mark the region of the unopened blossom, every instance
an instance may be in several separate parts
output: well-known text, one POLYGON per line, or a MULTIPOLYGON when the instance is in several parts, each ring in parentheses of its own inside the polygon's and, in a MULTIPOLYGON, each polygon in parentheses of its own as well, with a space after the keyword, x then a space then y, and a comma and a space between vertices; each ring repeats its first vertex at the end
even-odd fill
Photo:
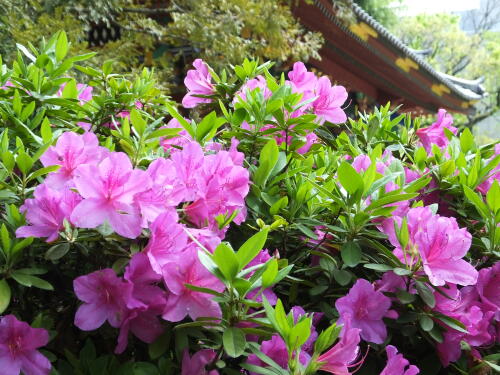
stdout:
MULTIPOLYGON (((279 335, 275 334, 268 340, 262 341, 260 348, 260 351, 274 361, 280 366, 284 369, 288 369, 288 360, 289 354, 285 343, 279 335)), ((252 364, 257 366, 266 367, 267 365, 262 361, 254 354, 248 355, 247 363, 252 364)), ((299 358, 300 363, 305 366, 310 361, 310 357, 305 351, 301 351, 299 358)), ((250 372, 251 375, 256 375, 258 373, 250 372)))
POLYGON ((317 362, 321 365, 320 370, 336 375, 348 375, 352 373, 348 370, 360 364, 355 362, 359 354, 360 329, 351 327, 349 319, 345 319, 344 325, 341 339, 331 348, 329 350, 318 357, 317 362))
POLYGON ((224 285, 203 266, 198 258, 197 250, 193 249, 178 256, 175 261, 167 263, 163 267, 163 277, 165 284, 170 292, 163 316, 165 320, 176 322, 180 321, 188 316, 195 320, 199 317, 213 317, 217 318, 221 316, 221 311, 217 302, 213 301, 212 295, 188 289, 185 284, 194 285, 198 287, 207 288, 219 292, 224 291, 224 285))
POLYGON ((13 315, 7 315, 0 318, 0 372, 4 375, 19 375, 21 372, 25 375, 45 375, 49 374, 51 367, 50 361, 44 356, 37 349, 47 344, 49 340, 49 335, 47 330, 40 328, 33 328, 25 322, 19 320, 13 315))
POLYGON ((364 279, 358 279, 347 295, 338 299, 335 304, 340 316, 339 323, 345 323, 348 316, 353 327, 360 329, 361 337, 366 341, 381 344, 387 336, 387 332, 386 327, 382 319, 388 315, 391 304, 391 300, 379 291, 375 291, 374 286, 368 281, 364 279))
MULTIPOLYGON (((408 265, 412 266, 420 259, 422 263, 423 270, 433 285, 442 286, 447 282, 462 285, 473 285, 477 282, 478 272, 474 267, 462 258, 467 254, 471 244, 471 234, 464 228, 459 228, 456 219, 433 214, 429 207, 416 207, 408 210, 407 219, 409 234, 409 242, 407 249, 403 251, 396 236, 392 220, 385 222, 382 229, 389 237, 390 242, 395 248, 395 255, 408 265)), ((401 217, 394 217, 398 224, 401 225, 401 217)))
POLYGON ((317 79, 315 90, 315 96, 319 96, 313 103, 313 112, 318 116, 320 123, 327 121, 336 124, 345 122, 347 118, 345 113, 341 107, 347 99, 348 95, 346 89, 342 86, 332 86, 329 78, 324 76, 317 79))
POLYGON ((202 103, 210 103, 212 100, 208 98, 200 98, 193 95, 213 95, 215 92, 215 88, 212 82, 212 78, 207 65, 202 59, 196 59, 193 63, 194 69, 188 71, 184 81, 184 83, 188 91, 182 101, 182 105, 186 108, 193 108, 202 103))
POLYGON ((445 109, 439 109, 437 116, 437 120, 433 124, 426 128, 422 128, 418 129, 416 133, 419 138, 422 145, 429 154, 432 150, 432 144, 437 145, 440 149, 444 149, 448 145, 449 141, 444 131, 445 128, 449 130, 454 134, 456 134, 458 130, 456 127, 452 126, 453 121, 453 117, 447 113, 445 109))
POLYGON ((66 186, 74 187, 73 179, 75 175, 76 168, 85 164, 98 164, 102 159, 108 155, 108 151, 104 147, 100 147, 97 137, 94 133, 87 132, 82 135, 77 134, 73 132, 65 132, 59 137, 55 146, 50 146, 40 159, 44 167, 55 165, 61 166, 57 171, 49 173, 44 182, 51 188, 60 189, 66 186))
POLYGON ((127 304, 132 298, 133 285, 119 278, 112 269, 107 268, 76 278, 73 282, 74 291, 78 299, 84 302, 77 311, 75 317, 75 325, 79 328, 86 331, 97 329, 107 320, 111 326, 116 328, 120 326, 127 312, 127 304))
POLYGON ((75 208, 70 218, 78 227, 89 228, 95 228, 107 221, 116 233, 126 238, 136 238, 141 232, 141 217, 138 209, 134 201, 134 195, 144 191, 148 189, 150 182, 148 177, 144 171, 134 169, 127 155, 118 151, 111 154, 98 165, 83 165, 77 168, 74 180, 77 190, 84 199, 75 208))
POLYGON ((191 357, 190 357, 188 349, 186 348, 183 354, 181 375, 219 375, 219 372, 216 370, 212 370, 208 371, 206 368, 206 365, 211 364, 215 359, 217 354, 214 350, 208 349, 201 350, 197 352, 191 357))
POLYGON ((25 214, 28 225, 19 227, 16 231, 17 238, 28 237, 47 237, 47 242, 55 241, 58 237, 60 231, 64 229, 64 220, 71 222, 70 217, 75 207, 81 200, 79 195, 67 189, 63 190, 53 190, 45 184, 41 184, 34 190, 34 199, 27 199, 20 208, 20 211, 25 214))
POLYGON ((162 273, 162 269, 168 262, 175 261, 175 255, 185 251, 188 243, 188 237, 182 224, 178 223, 178 214, 174 211, 168 211, 158 216, 150 226, 151 236, 145 250, 153 270, 160 276, 162 273))
POLYGON ((386 366, 380 374, 381 375, 416 375, 421 371, 415 366, 409 364, 409 361, 404 358, 402 354, 398 354, 397 348, 391 345, 387 345, 386 350, 387 356, 388 358, 386 366))

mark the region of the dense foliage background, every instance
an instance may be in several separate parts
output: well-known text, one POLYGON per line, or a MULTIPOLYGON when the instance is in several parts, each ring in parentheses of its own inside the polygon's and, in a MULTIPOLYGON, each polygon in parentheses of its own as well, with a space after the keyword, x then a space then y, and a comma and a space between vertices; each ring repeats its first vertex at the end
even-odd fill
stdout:
POLYGON ((270 64, 247 60, 233 68, 213 69, 198 58, 184 80, 188 91, 182 102, 184 109, 195 108, 185 119, 173 101, 160 90, 148 69, 128 75, 113 71, 116 63, 107 60, 98 68, 87 63, 94 54, 70 55, 67 35, 61 31, 36 47, 19 45, 16 59, 0 68, 1 223, 0 282, 0 361, 10 373, 55 374, 240 374, 243 369, 253 374, 312 374, 317 372, 375 374, 422 374, 485 374, 498 370, 500 216, 499 145, 477 145, 469 129, 457 130, 450 115, 441 109, 431 127, 422 126, 419 120, 384 107, 348 120, 343 110, 347 96, 345 89, 309 72, 298 62, 288 74, 275 79, 269 72, 270 64))

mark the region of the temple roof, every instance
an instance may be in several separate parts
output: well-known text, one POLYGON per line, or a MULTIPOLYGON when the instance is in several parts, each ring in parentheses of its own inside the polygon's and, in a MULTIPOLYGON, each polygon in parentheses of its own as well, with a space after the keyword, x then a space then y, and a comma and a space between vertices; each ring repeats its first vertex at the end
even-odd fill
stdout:
POLYGON ((408 110, 422 112, 435 112, 439 108, 445 108, 449 110, 468 114, 474 111, 474 104, 486 95, 480 80, 467 80, 447 75, 436 71, 424 58, 426 51, 417 51, 410 48, 356 4, 352 5, 353 20, 349 22, 338 17, 331 0, 315 0, 308 2, 302 0, 294 9, 294 14, 307 29, 322 32, 326 42, 320 52, 321 60, 311 60, 310 65, 331 76, 333 80, 347 86, 350 91, 362 92, 380 104, 384 104, 388 101, 403 105, 408 110))

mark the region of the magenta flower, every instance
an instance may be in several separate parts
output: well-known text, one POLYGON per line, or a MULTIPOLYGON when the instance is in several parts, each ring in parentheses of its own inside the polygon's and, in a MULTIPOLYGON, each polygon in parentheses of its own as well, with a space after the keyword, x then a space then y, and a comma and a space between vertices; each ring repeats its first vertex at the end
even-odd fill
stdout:
POLYGON ((163 266, 163 276, 165 284, 171 293, 168 298, 167 303, 163 316, 165 320, 177 322, 183 319, 188 315, 194 320, 200 317, 221 317, 221 311, 219 305, 213 300, 211 295, 204 293, 193 291, 185 287, 185 283, 200 287, 207 288, 220 292, 224 291, 224 285, 203 266, 199 260, 196 249, 191 249, 163 266))
POLYGON ((188 242, 188 237, 184 230, 183 225, 178 223, 178 217, 176 211, 169 211, 158 216, 154 222, 150 225, 151 236, 145 250, 150 262, 152 268, 158 275, 162 275, 162 269, 167 263, 176 260, 174 256, 186 250, 188 242))
MULTIPOLYGON (((284 369, 288 369, 288 360, 289 354, 284 341, 279 335, 275 334, 268 340, 262 342, 260 347, 260 351, 274 361, 280 366, 284 369)), ((249 355, 246 363, 252 364, 257 366, 266 367, 267 365, 262 361, 254 354, 249 355)), ((310 360, 310 356, 305 352, 301 351, 299 358, 300 363, 306 367, 310 360)), ((257 375, 256 373, 250 372, 251 375, 257 375)))
MULTIPOLYGON (((272 288, 268 288, 264 290, 261 294, 258 294, 260 290, 260 287, 250 291, 247 295, 247 298, 262 303, 262 295, 264 295, 269 303, 273 306, 277 303, 277 298, 276 294, 272 290, 272 288)), ((251 268, 260 265, 262 265, 268 261, 271 257, 267 249, 263 249, 245 268, 251 268)), ((246 276, 249 278, 256 272, 252 271, 246 276)))
POLYGON ((201 147, 198 143, 193 141, 184 146, 182 151, 176 152, 172 154, 171 159, 176 170, 177 184, 182 191, 183 194, 182 201, 195 201, 200 195, 200 191, 204 188, 205 182, 201 175, 201 171, 205 161, 204 153, 201 147))
POLYGON ((73 282, 74 291, 78 299, 84 302, 77 311, 75 317, 75 325, 82 330, 87 331, 93 330, 99 328, 106 320, 115 328, 119 327, 125 317, 127 310, 127 305, 132 298, 132 292, 133 288, 132 284, 124 281, 116 276, 115 272, 111 269, 107 268, 76 278, 73 282))
POLYGON ((315 88, 317 80, 316 75, 312 72, 308 72, 303 62, 295 62, 292 70, 287 73, 293 88, 298 92, 303 92, 308 91, 313 92, 315 88))
POLYGON ((40 160, 45 167, 53 165, 59 165, 60 167, 57 171, 50 173, 44 182, 50 187, 56 189, 60 189, 66 186, 70 187, 74 187, 73 179, 76 168, 85 164, 98 164, 102 159, 108 155, 107 149, 99 146, 98 140, 95 134, 88 132, 82 135, 71 132, 65 132, 59 138, 56 145, 49 147, 45 153, 41 156, 40 160))
POLYGON ((312 146, 313 144, 318 143, 318 138, 315 133, 311 132, 310 132, 306 134, 306 142, 303 146, 296 150, 297 153, 300 154, 304 154, 308 152, 312 146))
MULTIPOLYGON (((80 101, 80 105, 82 105, 86 102, 92 100, 92 95, 93 87, 85 84, 78 83, 76 86, 78 91, 78 98, 80 101)), ((62 96, 63 91, 67 83, 63 83, 60 87, 57 93, 57 96, 62 96)))
MULTIPOLYGON (((464 228, 459 228, 455 219, 433 214, 429 207, 410 208, 407 214, 410 242, 407 249, 403 252, 395 235, 393 223, 389 220, 384 226, 383 230, 389 237, 390 242, 396 247, 395 253, 401 260, 409 265, 415 264, 419 257, 422 262, 423 268, 432 285, 441 286, 447 282, 462 285, 473 285, 477 282, 478 272, 474 267, 463 259, 471 245, 471 234, 464 228)), ((393 217, 397 222, 401 224, 401 218, 393 217)))
POLYGON ((458 129, 452 126, 453 120, 452 116, 447 113, 445 109, 439 109, 437 116, 437 120, 430 126, 426 128, 420 128, 416 133, 425 149, 429 154, 432 150, 432 144, 436 144, 439 148, 443 149, 448 145, 449 141, 444 132, 444 128, 446 128, 452 132, 453 134, 457 134, 458 129))
POLYGON ((347 119, 346 115, 341 106, 344 104, 348 97, 346 89, 342 86, 332 86, 330 80, 324 76, 318 79, 315 89, 315 95, 319 97, 313 102, 313 112, 317 115, 320 122, 328 121, 335 124, 344 123, 347 119))
POLYGON ((367 341, 379 344, 383 343, 387 335, 386 327, 382 319, 387 316, 391 305, 391 300, 379 291, 375 291, 373 285, 365 279, 358 279, 347 295, 338 299, 335 304, 340 316, 339 323, 345 323, 348 315, 353 327, 361 330, 360 334, 363 339, 367 341))
POLYGON ((19 227, 16 231, 16 237, 47 237, 46 242, 51 242, 57 239, 60 231, 64 229, 64 219, 70 222, 70 215, 75 207, 81 199, 80 196, 69 190, 58 191, 50 189, 46 184, 41 184, 34 190, 34 199, 27 199, 20 208, 21 212, 25 213, 27 221, 30 225, 19 227))
POLYGON ((50 339, 47 330, 40 328, 32 328, 27 323, 20 321, 13 315, 7 315, 0 318, 0 365, 2 374, 7 375, 19 375, 21 371, 25 375, 48 375, 51 369, 51 365, 48 359, 37 350, 38 348, 46 345, 50 339))
POLYGON ((398 354, 397 348, 391 345, 387 345, 386 349, 388 360, 386 366, 380 374, 381 375, 416 375, 421 371, 415 366, 411 364, 408 368, 409 362, 403 356, 402 354, 398 354))
POLYGON ((170 159, 160 158, 156 158, 149 166, 146 172, 151 182, 151 188, 135 195, 134 199, 140 208, 143 222, 141 226, 147 227, 149 223, 154 221, 159 215, 168 211, 175 211, 175 207, 184 199, 185 192, 183 188, 178 182, 176 165, 170 159))
POLYGON ((194 69, 188 71, 184 83, 188 90, 188 92, 184 97, 181 104, 186 108, 193 108, 202 103, 209 103, 213 100, 206 98, 201 98, 192 95, 212 95, 216 92, 209 72, 208 66, 204 63, 202 59, 196 59, 193 63, 194 69))
POLYGON ((496 262, 492 267, 486 268, 479 271, 477 283, 475 287, 482 303, 484 311, 495 311, 495 320, 500 321, 500 262, 496 262))
POLYGON ((231 213, 237 210, 239 211, 234 220, 235 224, 240 224, 245 218, 245 198, 249 190, 249 174, 247 170, 239 165, 235 165, 233 158, 235 155, 227 151, 219 151, 217 154, 207 155, 204 160, 203 169, 200 175, 200 182, 203 181, 199 190, 200 198, 196 200, 186 208, 186 212, 192 222, 199 227, 209 226, 214 230, 217 225, 214 218, 218 215, 231 213))
POLYGON ((149 189, 150 180, 144 171, 133 169, 130 160, 126 154, 118 152, 111 154, 98 165, 82 165, 76 169, 74 181, 77 189, 84 199, 75 208, 71 216, 72 221, 79 227, 88 228, 94 228, 108 221, 114 231, 124 237, 135 238, 141 233, 141 217, 134 201, 134 195, 149 189))
POLYGON ((251 92, 259 88, 261 94, 264 96, 264 99, 269 99, 272 95, 272 93, 267 86, 267 82, 264 76, 259 75, 254 78, 249 80, 241 86, 240 90, 235 94, 234 98, 233 103, 237 102, 239 100, 246 101, 246 95, 247 91, 251 92))
POLYGON ((189 352, 187 348, 183 352, 182 369, 181 375, 219 375, 219 372, 216 370, 212 370, 208 372, 205 368, 206 365, 211 363, 216 357, 216 353, 214 350, 208 349, 201 350, 197 352, 191 357, 189 356, 189 352))
POLYGON ((360 329, 355 328, 351 328, 350 321, 347 317, 344 325, 340 341, 327 351, 317 358, 317 362, 321 365, 320 370, 336 375, 350 375, 349 368, 359 365, 359 363, 354 363, 358 357, 359 353, 360 329))

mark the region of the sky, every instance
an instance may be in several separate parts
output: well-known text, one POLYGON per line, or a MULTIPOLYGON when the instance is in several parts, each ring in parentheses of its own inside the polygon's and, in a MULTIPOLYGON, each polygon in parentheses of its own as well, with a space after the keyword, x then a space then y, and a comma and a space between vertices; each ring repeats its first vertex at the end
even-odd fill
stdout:
POLYGON ((404 0, 403 4, 407 10, 401 12, 406 15, 414 15, 424 13, 432 13, 455 12, 462 11, 479 8, 480 0, 404 0))

